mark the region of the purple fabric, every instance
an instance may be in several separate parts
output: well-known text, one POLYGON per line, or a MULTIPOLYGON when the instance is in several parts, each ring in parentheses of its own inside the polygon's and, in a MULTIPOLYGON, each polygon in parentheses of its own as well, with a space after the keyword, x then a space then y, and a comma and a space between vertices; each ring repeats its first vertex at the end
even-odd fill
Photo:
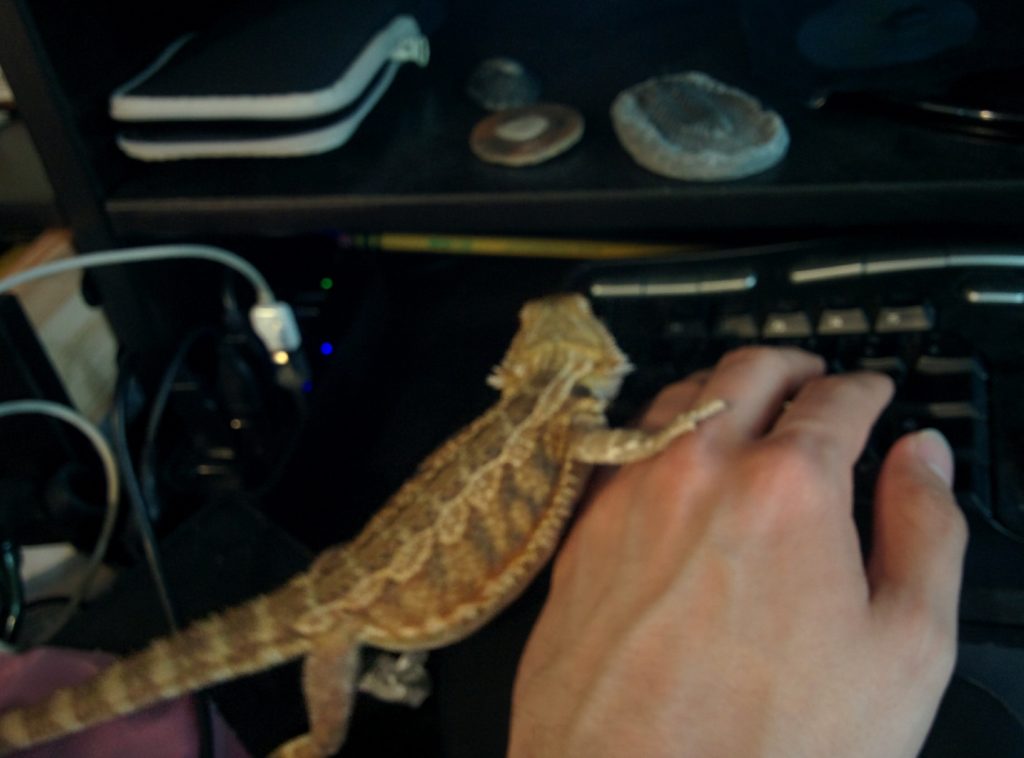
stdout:
MULTIPOLYGON (((145 756, 149 758, 188 758, 199 754, 197 712, 192 698, 180 698, 17 754, 22 758, 106 758, 110 756, 145 756)), ((111 655, 54 648, 39 648, 20 655, 0 655, 0 712, 37 701, 54 689, 86 679, 113 661, 111 655)), ((217 758, 248 758, 248 754, 235 735, 218 714, 214 712, 212 733, 213 755, 217 758)))

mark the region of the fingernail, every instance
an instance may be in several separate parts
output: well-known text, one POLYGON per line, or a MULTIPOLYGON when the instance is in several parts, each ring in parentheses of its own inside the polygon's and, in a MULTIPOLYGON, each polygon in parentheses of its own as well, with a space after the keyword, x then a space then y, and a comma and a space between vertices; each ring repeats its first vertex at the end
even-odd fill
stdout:
POLYGON ((954 466, 952 450, 946 438, 936 429, 929 428, 914 433, 913 452, 917 459, 929 466, 941 479, 947 486, 951 486, 953 481, 954 466))

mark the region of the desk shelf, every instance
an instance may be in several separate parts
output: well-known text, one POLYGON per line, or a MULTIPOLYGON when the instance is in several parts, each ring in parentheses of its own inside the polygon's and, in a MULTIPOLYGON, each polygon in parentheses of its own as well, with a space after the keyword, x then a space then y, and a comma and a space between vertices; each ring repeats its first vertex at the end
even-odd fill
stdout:
POLYGON ((328 230, 359 231, 390 230, 682 237, 797 230, 813 233, 896 227, 972 227, 998 230, 1021 224, 1017 211, 1024 200, 1024 145, 964 135, 878 113, 809 108, 806 92, 755 69, 749 42, 735 8, 648 1, 633 9, 605 3, 585 14, 573 3, 450 3, 446 21, 432 37, 433 58, 425 70, 407 66, 347 146, 322 155, 302 158, 141 163, 120 155, 115 146, 116 126, 105 113, 108 93, 153 58, 172 37, 201 17, 199 2, 184 2, 181 17, 139 28, 138 11, 126 5, 105 49, 95 51, 90 71, 82 73, 83 36, 104 26, 96 14, 68 7, 76 23, 58 26, 44 3, 30 4, 56 72, 56 85, 67 99, 86 174, 94 177, 93 204, 113 240, 243 235, 291 235, 328 230), (679 182, 656 176, 635 165, 615 139, 607 111, 617 92, 654 74, 698 68, 755 94, 784 117, 792 136, 790 153, 776 169, 741 181, 709 184, 679 182), (514 55, 539 75, 545 99, 578 107, 587 121, 582 143, 548 163, 523 170, 481 164, 468 150, 468 132, 484 114, 464 95, 464 83, 476 62, 496 54, 514 55))

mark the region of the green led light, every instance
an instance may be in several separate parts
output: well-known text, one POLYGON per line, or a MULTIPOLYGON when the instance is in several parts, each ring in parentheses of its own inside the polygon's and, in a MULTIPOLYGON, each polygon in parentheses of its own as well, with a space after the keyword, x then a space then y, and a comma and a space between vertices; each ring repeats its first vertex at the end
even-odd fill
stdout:
POLYGON ((334 283, 332 278, 328 277, 323 277, 320 282, 320 286, 324 291, 332 289, 334 283))

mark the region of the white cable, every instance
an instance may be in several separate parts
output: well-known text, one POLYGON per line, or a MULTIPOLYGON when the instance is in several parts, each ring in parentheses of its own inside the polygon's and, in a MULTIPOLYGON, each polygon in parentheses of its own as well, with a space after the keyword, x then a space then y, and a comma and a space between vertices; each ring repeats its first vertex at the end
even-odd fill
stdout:
POLYGON ((138 262, 178 259, 197 259, 217 262, 235 270, 248 279, 256 289, 259 304, 267 305, 275 301, 274 294, 266 280, 256 267, 238 255, 214 246, 185 244, 174 244, 142 247, 90 253, 40 265, 0 280, 0 294, 30 281, 62 272, 138 262))
POLYGON ((59 419, 77 428, 93 445, 101 461, 106 479, 107 492, 105 516, 92 553, 86 565, 85 572, 78 588, 54 625, 38 643, 47 642, 61 629, 74 614, 87 595, 109 546, 117 518, 119 498, 119 480, 116 459, 110 446, 100 430, 91 422, 75 410, 59 403, 42 400, 17 400, 0 403, 0 417, 30 414, 41 414, 59 419))
POLYGON ((180 259, 195 259, 216 262, 235 270, 249 280, 256 290, 257 298, 249 314, 252 327, 270 354, 297 350, 302 341, 293 312, 288 304, 277 300, 267 281, 255 266, 236 254, 214 246, 187 244, 153 246, 89 253, 40 265, 0 280, 0 295, 30 281, 68 271, 152 261, 180 259))

